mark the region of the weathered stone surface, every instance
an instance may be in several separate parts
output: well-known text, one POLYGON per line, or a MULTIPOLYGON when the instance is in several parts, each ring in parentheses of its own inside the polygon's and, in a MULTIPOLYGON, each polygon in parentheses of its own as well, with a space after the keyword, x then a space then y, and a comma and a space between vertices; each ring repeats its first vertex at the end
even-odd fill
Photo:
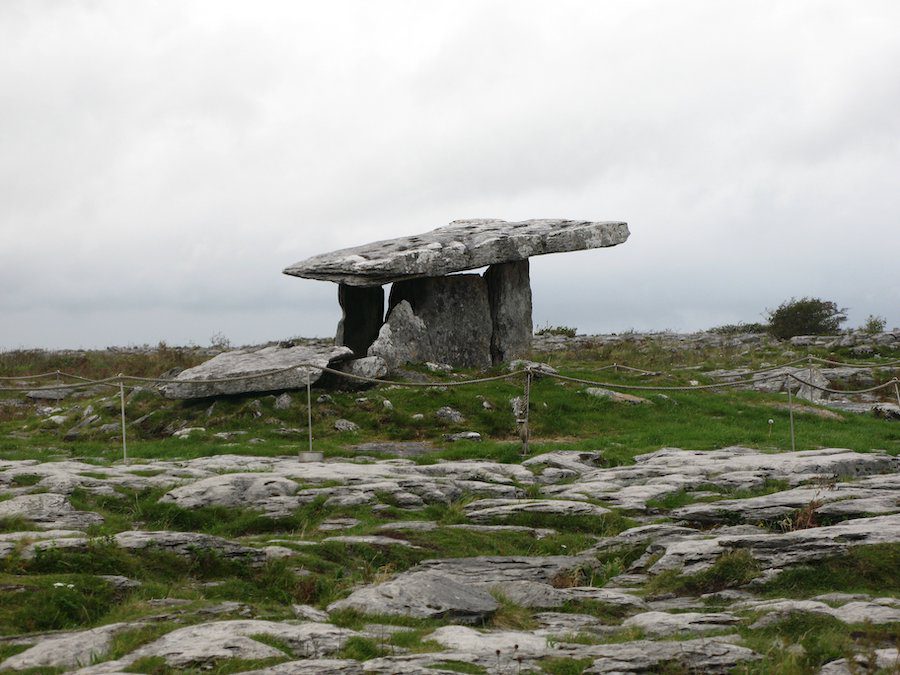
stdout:
POLYGON ((535 255, 615 246, 627 240, 629 233, 625 222, 595 222, 555 219, 509 222, 493 219, 454 220, 450 225, 419 235, 383 241, 315 256, 288 267, 283 271, 290 275, 360 286, 381 285, 412 278, 443 275, 497 264, 524 260, 535 255))
POLYGON ((879 598, 869 601, 855 601, 846 603, 836 608, 819 601, 811 600, 791 600, 787 599, 760 601, 748 601, 736 604, 733 608, 765 613, 765 615, 754 624, 753 628, 761 628, 777 622, 794 613, 810 613, 831 616, 845 623, 852 624, 870 622, 874 624, 880 624, 900 622, 900 601, 894 598, 879 598))
POLYGON ((174 489, 162 496, 159 501, 163 503, 172 503, 187 509, 192 509, 209 506, 222 506, 231 508, 253 506, 263 508, 268 516, 275 517, 285 517, 298 506, 297 501, 271 499, 295 494, 299 486, 296 482, 285 477, 266 473, 235 473, 209 477, 174 489))
POLYGON ((491 346, 492 324, 486 281, 480 276, 472 273, 442 277, 428 277, 399 282, 392 286, 389 305, 391 310, 401 302, 407 301, 417 317, 421 318, 427 328, 430 349, 427 360, 445 363, 458 367, 486 368, 491 366, 491 346))
POLYGON ((338 294, 339 301, 343 314, 339 322, 334 344, 348 346, 358 358, 366 355, 368 349, 378 336, 384 317, 384 290, 380 287, 362 287, 340 284, 338 294))
POLYGON ((570 597, 561 590, 544 583, 540 583, 524 580, 502 582, 494 585, 492 589, 494 594, 499 594, 518 605, 530 608, 554 608, 562 606, 570 597))
POLYGON ((579 501, 542 499, 483 499, 469 503, 464 507, 466 515, 471 520, 477 522, 487 522, 493 520, 503 520, 517 515, 534 513, 549 514, 565 516, 602 516, 609 513, 608 509, 592 504, 579 501))
POLYGON ((678 634, 727 630, 740 622, 740 618, 728 613, 701 613, 695 612, 673 613, 652 611, 638 614, 628 618, 623 622, 622 627, 637 627, 643 630, 646 635, 654 637, 660 637, 678 634))
POLYGON ((390 309, 386 320, 379 330, 378 336, 366 353, 370 356, 381 357, 391 371, 407 363, 419 363, 430 359, 432 353, 430 339, 425 322, 419 317, 415 315, 409 302, 401 301, 390 309))
POLYGON ((491 357, 494 364, 503 362, 526 355, 530 351, 533 328, 532 317, 532 294, 530 286, 529 261, 526 259, 521 261, 491 265, 484 275, 487 286, 493 330, 491 340, 491 357))
MULTIPOLYGON (((339 364, 336 369, 353 376, 371 379, 380 379, 385 377, 389 373, 390 369, 386 361, 378 356, 367 356, 339 364)), ((359 380, 352 377, 344 377, 336 376, 338 384, 344 388, 362 388, 372 385, 363 380, 359 380)))
POLYGON ((258 670, 248 671, 242 671, 242 675, 361 675, 376 672, 370 669, 364 670, 363 664, 358 661, 350 659, 305 659, 296 661, 290 661, 258 670))
POLYGON ((156 548, 183 556, 190 556, 201 550, 212 551, 225 558, 238 559, 255 564, 264 562, 266 557, 264 552, 258 549, 247 547, 220 537, 191 532, 153 531, 126 531, 114 535, 113 539, 118 546, 131 551, 138 551, 150 548, 156 548))
POLYGON ((595 659, 594 664, 583 672, 586 674, 658 672, 662 667, 675 663, 690 672, 705 673, 727 673, 742 662, 760 659, 759 655, 747 648, 729 642, 727 637, 678 641, 637 641, 619 644, 591 646, 585 650, 595 659))
POLYGON ((441 574, 428 571, 415 571, 401 575, 395 579, 378 585, 365 587, 353 592, 349 597, 331 604, 328 608, 329 612, 344 609, 352 609, 368 614, 383 614, 407 616, 417 618, 451 618, 466 623, 473 623, 487 617, 498 609, 498 604, 487 591, 474 588, 441 574))
POLYGON ((900 666, 900 650, 895 648, 874 649, 873 660, 868 653, 859 654, 850 659, 841 659, 828 663, 819 671, 819 675, 858 675, 871 672, 870 668, 874 666, 880 672, 895 672, 900 666))
POLYGON ((115 623, 88 630, 78 631, 45 637, 26 650, 8 658, 0 664, 0 671, 45 668, 72 668, 89 665, 93 659, 101 657, 106 653, 115 634, 128 628, 129 624, 115 623))
POLYGON ((306 368, 299 364, 309 363, 321 367, 327 367, 352 355, 350 348, 344 346, 320 347, 302 345, 293 347, 272 346, 256 350, 239 350, 222 353, 199 366, 182 371, 177 377, 175 382, 164 385, 162 389, 165 396, 170 399, 191 398, 238 394, 251 392, 302 389, 306 387, 307 377, 312 384, 320 378, 322 371, 315 367, 306 368), (225 382, 216 382, 212 380, 245 377, 249 378, 225 382))
POLYGON ((432 571, 461 583, 474 586, 491 587, 501 583, 523 580, 551 584, 558 576, 581 566, 588 559, 575 555, 570 556, 483 556, 426 560, 420 563, 414 570, 432 571))
POLYGON ((177 629, 115 661, 107 662, 77 671, 83 675, 120 672, 141 658, 152 657, 162 658, 169 667, 176 668, 187 668, 205 665, 217 660, 232 659, 263 659, 286 656, 283 651, 258 641, 251 636, 267 635, 282 641, 298 654, 313 657, 329 655, 339 650, 354 632, 328 624, 310 622, 302 623, 279 622, 256 620, 232 620, 205 623, 177 629))
POLYGON ((596 398, 606 399, 618 403, 623 403, 635 405, 644 404, 651 404, 650 400, 625 393, 597 387, 590 387, 585 389, 585 393, 596 398))
POLYGON ((68 528, 82 530, 92 525, 100 524, 105 520, 98 513, 77 511, 64 495, 51 493, 40 493, 20 496, 0 502, 0 519, 7 518, 21 518, 32 522, 39 527, 46 529, 61 529, 68 528))

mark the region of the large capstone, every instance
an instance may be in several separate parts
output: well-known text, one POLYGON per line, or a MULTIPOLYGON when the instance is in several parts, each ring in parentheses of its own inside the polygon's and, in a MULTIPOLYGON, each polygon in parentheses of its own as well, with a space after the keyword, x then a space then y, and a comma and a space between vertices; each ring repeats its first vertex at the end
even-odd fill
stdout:
POLYGON ((359 286, 377 286, 413 278, 439 276, 504 263, 527 260, 530 256, 614 246, 625 242, 630 234, 625 222, 596 222, 560 219, 548 219, 511 222, 494 219, 455 220, 449 225, 423 234, 378 242, 315 256, 292 265, 283 271, 289 275, 359 286))
POLYGON ((380 287, 357 287, 340 284, 338 296, 343 315, 338 325, 335 344, 348 346, 357 357, 365 356, 369 347, 377 338, 384 319, 384 290, 380 287))
POLYGON ((308 382, 315 383, 321 376, 323 367, 331 366, 352 356, 352 351, 346 346, 321 347, 301 345, 292 347, 273 346, 255 350, 238 350, 225 352, 196 367, 182 371, 175 381, 162 386, 163 395, 171 399, 181 399, 240 394, 252 392, 291 390, 305 388, 308 382))
POLYGON ((533 327, 532 320, 532 298, 529 271, 529 260, 492 265, 484 275, 487 285, 492 323, 491 352, 492 362, 495 364, 526 356, 530 350, 533 327))
POLYGON ((399 282, 393 285, 390 296, 390 308, 404 301, 408 302, 414 314, 422 320, 426 327, 430 345, 430 360, 462 367, 485 368, 491 366, 491 339, 493 331, 487 285, 484 278, 476 274, 462 274, 443 277, 430 277, 399 282))

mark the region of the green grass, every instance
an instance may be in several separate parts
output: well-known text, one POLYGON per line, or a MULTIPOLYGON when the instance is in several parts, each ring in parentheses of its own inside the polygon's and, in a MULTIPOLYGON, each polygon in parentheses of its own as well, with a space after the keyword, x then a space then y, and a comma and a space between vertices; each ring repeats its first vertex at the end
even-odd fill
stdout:
POLYGON ((789 568, 763 586, 763 592, 772 597, 806 598, 834 591, 871 594, 878 596, 900 596, 900 544, 882 544, 853 548, 845 554, 818 561, 813 565, 805 565, 789 568))
POLYGON ((681 575, 675 570, 666 571, 651 579, 645 588, 650 596, 670 593, 696 595, 715 592, 747 584, 761 574, 759 565, 748 550, 734 550, 722 554, 710 568, 692 575, 681 575))

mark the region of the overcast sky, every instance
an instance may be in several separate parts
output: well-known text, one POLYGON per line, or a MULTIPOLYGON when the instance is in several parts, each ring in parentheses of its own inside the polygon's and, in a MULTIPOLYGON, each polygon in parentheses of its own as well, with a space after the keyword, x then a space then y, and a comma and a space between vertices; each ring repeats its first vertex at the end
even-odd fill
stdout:
POLYGON ((432 229, 459 218, 626 220, 633 235, 617 248, 536 258, 531 262, 536 324, 574 325, 582 332, 660 329, 687 330, 754 320, 789 297, 818 296, 849 307, 850 326, 875 313, 900 326, 900 3, 894 1, 560 1, 324 2, 53 2, 5 0, 0 5, 0 348, 207 343, 219 332, 238 345, 293 336, 332 335, 340 314, 334 284, 283 276, 282 268, 319 252, 432 229))

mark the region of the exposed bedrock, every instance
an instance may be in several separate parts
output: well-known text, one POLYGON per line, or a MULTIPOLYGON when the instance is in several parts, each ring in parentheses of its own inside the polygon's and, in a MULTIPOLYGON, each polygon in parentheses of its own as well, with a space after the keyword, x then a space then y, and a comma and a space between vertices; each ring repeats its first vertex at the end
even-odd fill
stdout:
POLYGON ((530 286, 529 261, 527 260, 491 265, 484 275, 487 286, 492 323, 491 357, 494 364, 525 356, 530 350, 533 327, 532 320, 532 295, 530 286))
POLYGON ((482 276, 474 274, 461 274, 442 277, 429 277, 398 282, 392 286, 389 305, 391 310, 403 301, 408 302, 414 314, 425 323, 430 344, 430 360, 462 367, 486 368, 491 366, 491 344, 492 326, 487 283, 482 276))
POLYGON ((380 357, 390 369, 409 363, 418 363, 431 360, 431 345, 426 326, 423 320, 415 315, 409 302, 401 301, 390 310, 386 321, 379 331, 378 336, 368 350, 369 357, 380 357))
POLYGON ((364 357, 368 349, 378 336, 384 317, 384 291, 382 287, 358 287, 339 284, 338 298, 343 314, 337 329, 335 344, 350 347, 356 357, 364 357))

